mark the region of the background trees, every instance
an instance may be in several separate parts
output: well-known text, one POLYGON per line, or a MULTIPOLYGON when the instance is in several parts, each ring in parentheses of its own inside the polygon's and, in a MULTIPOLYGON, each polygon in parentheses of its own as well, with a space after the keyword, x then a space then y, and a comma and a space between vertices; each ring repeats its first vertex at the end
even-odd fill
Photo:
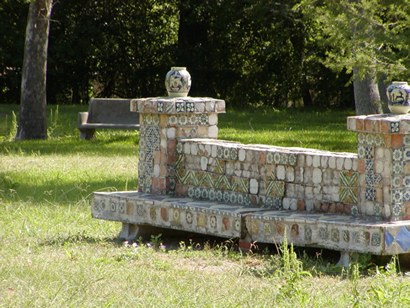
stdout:
MULTIPOLYGON (((92 96, 110 96, 133 97, 164 95, 163 79, 170 66, 187 66, 194 80, 190 94, 222 97, 232 106, 266 105, 275 107, 294 106, 354 107, 353 87, 349 81, 355 68, 358 76, 364 76, 363 72, 375 72, 376 77, 405 79, 409 74, 404 69, 408 64, 408 0, 317 1, 313 0, 184 0, 143 0, 139 1, 123 0, 74 0, 55 2, 50 31, 47 89, 48 101, 52 103, 84 103, 92 96)), ((16 82, 21 77, 23 32, 27 5, 24 0, 0 0, 0 35, 3 42, 0 48, 0 102, 17 102, 19 86, 16 82)))

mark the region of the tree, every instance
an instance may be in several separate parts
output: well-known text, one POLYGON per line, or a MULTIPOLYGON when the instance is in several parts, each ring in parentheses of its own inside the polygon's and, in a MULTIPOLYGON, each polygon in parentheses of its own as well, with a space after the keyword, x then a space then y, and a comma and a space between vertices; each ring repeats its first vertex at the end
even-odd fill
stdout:
POLYGON ((30 3, 27 23, 25 41, 21 88, 20 111, 16 140, 35 139, 47 139, 46 92, 47 51, 48 47, 49 21, 52 7, 52 0, 34 0, 30 3))
POLYGON ((378 87, 378 81, 381 76, 400 77, 407 72, 404 63, 408 56, 409 47, 402 41, 409 41, 406 37, 409 20, 409 6, 407 0, 399 0, 395 1, 389 0, 380 1, 376 0, 342 0, 338 1, 326 0, 303 0, 301 6, 296 6, 297 9, 302 8, 307 17, 316 22, 315 36, 319 43, 327 47, 326 59, 324 63, 329 67, 338 71, 345 69, 353 73, 353 81, 355 96, 356 114, 382 113, 378 87))

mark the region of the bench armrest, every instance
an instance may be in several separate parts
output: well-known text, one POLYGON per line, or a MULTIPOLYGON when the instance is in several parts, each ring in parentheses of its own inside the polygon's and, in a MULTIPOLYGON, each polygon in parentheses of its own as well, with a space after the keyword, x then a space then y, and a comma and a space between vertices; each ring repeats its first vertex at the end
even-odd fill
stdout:
POLYGON ((85 124, 87 123, 88 119, 88 112, 79 112, 78 115, 77 126, 80 127, 85 124))

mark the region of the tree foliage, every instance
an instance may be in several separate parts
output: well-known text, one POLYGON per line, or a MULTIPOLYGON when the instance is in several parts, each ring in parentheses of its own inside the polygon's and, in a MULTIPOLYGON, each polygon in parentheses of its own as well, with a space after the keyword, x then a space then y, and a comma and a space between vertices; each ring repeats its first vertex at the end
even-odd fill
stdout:
POLYGON ((363 78, 370 71, 374 71, 385 76, 399 78, 408 76, 410 33, 410 1, 406 0, 342 0, 338 1, 326 0, 303 0, 300 5, 304 12, 315 24, 316 36, 318 44, 326 47, 326 56, 323 61, 326 66, 337 71, 347 69, 350 73, 355 68, 358 74, 358 78, 363 78))
MULTIPOLYGON (((72 0, 55 2, 50 31, 47 87, 49 103, 84 103, 92 96, 108 96, 134 97, 164 95, 163 78, 171 66, 187 66, 194 80, 190 95, 214 96, 226 99, 230 105, 243 106, 253 104, 279 107, 295 105, 353 106, 353 93, 349 80, 355 67, 361 76, 373 69, 384 76, 405 79, 408 75, 406 68, 409 64, 409 0, 243 0, 143 0, 139 1, 123 0, 72 0)), ((0 94, 1 102, 17 101, 21 74, 25 18, 28 6, 25 0, 0 0, 0 94)))

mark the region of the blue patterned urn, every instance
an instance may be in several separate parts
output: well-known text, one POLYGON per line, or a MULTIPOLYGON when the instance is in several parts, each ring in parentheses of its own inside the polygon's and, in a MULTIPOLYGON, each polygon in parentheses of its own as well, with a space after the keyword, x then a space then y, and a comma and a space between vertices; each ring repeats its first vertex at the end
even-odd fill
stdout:
POLYGON ((186 97, 191 87, 191 77, 189 73, 186 69, 186 67, 172 67, 170 71, 166 74, 165 83, 166 89, 169 96, 174 97, 186 97))
POLYGON ((410 101, 409 103, 410 95, 410 87, 407 82, 403 82, 393 81, 392 84, 387 87, 388 106, 391 112, 397 114, 407 114, 410 109, 410 101))

